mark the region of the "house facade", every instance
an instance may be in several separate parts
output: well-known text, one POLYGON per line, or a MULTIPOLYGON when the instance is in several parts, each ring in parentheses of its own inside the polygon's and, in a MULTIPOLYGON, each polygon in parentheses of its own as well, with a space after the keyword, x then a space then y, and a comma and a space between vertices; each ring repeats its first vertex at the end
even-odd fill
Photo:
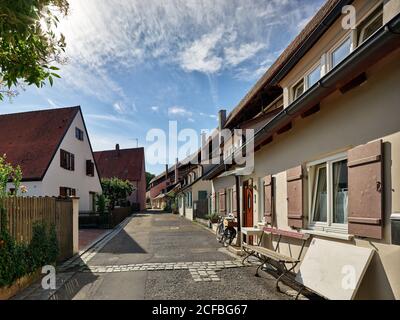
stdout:
MULTIPOLYGON (((95 195, 102 192, 100 181, 89 138, 80 107, 65 108, 19 113, 14 114, 0 115, 0 153, 7 155, 7 160, 14 165, 20 165, 23 173, 22 184, 27 187, 26 196, 74 196, 79 197, 79 212, 93 211, 95 204, 95 195)), ((8 188, 11 192, 12 184, 8 184, 8 188)))
POLYGON ((120 149, 119 143, 114 150, 100 151, 94 152, 94 154, 101 178, 116 178, 129 181, 133 185, 134 189, 131 195, 128 196, 127 200, 132 204, 136 204, 139 206, 139 210, 144 210, 146 205, 146 188, 145 165, 145 161, 144 148, 120 149))
MULTIPOLYGON (((211 182, 203 179, 204 174, 208 172, 213 166, 209 164, 193 164, 191 168, 185 175, 182 180, 177 193, 177 203, 179 215, 193 221, 197 218, 205 219, 211 208, 210 206, 211 202, 212 186, 211 182)), ((201 162, 199 161, 195 163, 201 162)))
MULTIPOLYGON (((341 243, 374 249, 375 254, 357 293, 356 299, 400 299, 400 274, 397 269, 400 264, 400 196, 400 117, 398 85, 400 81, 400 1, 328 1, 227 118, 225 128, 233 129, 241 123, 258 118, 272 108, 277 99, 283 99, 283 109, 255 131, 254 142, 254 169, 239 176, 234 174, 239 194, 241 227, 268 226, 284 230, 296 230, 316 238, 329 240, 332 246, 341 243), (357 12, 357 25, 350 30, 342 27, 342 6, 352 4, 357 12)), ((237 166, 220 165, 206 176, 213 181, 213 195, 222 195, 223 205, 215 201, 212 209, 224 214, 230 202, 235 203, 237 198, 229 201, 225 195, 230 190, 225 186, 233 182, 227 171, 235 172, 237 166), (230 180, 220 184, 221 178, 230 180)), ((282 241, 280 246, 282 253, 295 257, 301 248, 300 243, 282 241)), ((263 245, 268 246, 276 245, 276 238, 270 237, 263 245)))

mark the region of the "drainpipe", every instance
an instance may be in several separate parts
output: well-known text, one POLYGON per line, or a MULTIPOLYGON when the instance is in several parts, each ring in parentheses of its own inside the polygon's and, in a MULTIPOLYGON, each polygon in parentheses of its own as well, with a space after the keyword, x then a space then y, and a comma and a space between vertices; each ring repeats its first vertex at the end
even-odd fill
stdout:
POLYGON ((240 177, 236 175, 235 176, 236 197, 236 201, 237 221, 238 225, 237 230, 238 228, 236 244, 240 246, 241 247, 242 246, 241 235, 241 214, 240 197, 240 177))

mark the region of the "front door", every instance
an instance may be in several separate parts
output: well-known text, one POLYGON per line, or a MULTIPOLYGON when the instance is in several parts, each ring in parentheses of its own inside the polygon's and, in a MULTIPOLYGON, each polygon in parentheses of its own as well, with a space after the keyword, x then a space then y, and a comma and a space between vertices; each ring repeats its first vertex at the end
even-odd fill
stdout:
MULTIPOLYGON (((252 183, 251 185, 249 181, 245 181, 243 187, 243 197, 244 201, 243 202, 244 208, 243 213, 244 211, 244 219, 243 223, 244 227, 252 227, 254 226, 253 217, 253 194, 252 183)), ((248 244, 252 244, 253 240, 252 237, 249 237, 248 242, 248 244)), ((247 239, 243 239, 246 241, 247 243, 247 239)))

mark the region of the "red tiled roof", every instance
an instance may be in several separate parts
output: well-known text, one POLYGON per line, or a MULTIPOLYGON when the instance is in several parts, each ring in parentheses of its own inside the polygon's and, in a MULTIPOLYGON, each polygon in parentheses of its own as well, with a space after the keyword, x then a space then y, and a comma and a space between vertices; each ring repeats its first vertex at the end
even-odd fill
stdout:
POLYGON ((7 161, 15 165, 20 165, 23 172, 23 180, 41 180, 46 172, 65 134, 76 115, 80 111, 80 107, 65 108, 35 111, 20 113, 0 115, 0 155, 6 154, 7 161))
POLYGON ((100 177, 105 178, 111 178, 116 177, 123 180, 135 181, 139 181, 142 179, 142 175, 144 168, 144 148, 134 148, 132 149, 126 149, 103 151, 94 152, 94 155, 99 173, 100 177))

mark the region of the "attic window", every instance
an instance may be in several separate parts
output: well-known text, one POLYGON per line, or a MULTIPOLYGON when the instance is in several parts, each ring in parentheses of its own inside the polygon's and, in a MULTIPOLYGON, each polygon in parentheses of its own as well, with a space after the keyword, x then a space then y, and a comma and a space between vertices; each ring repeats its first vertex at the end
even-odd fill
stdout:
POLYGON ((303 79, 293 87, 293 100, 295 100, 299 98, 304 92, 304 81, 303 79))
POLYGON ((77 127, 75 129, 75 135, 78 140, 83 141, 84 139, 84 135, 82 130, 77 127))
POLYGON ((383 5, 381 5, 363 21, 358 28, 358 45, 360 45, 371 36, 378 30, 383 26, 383 5))

